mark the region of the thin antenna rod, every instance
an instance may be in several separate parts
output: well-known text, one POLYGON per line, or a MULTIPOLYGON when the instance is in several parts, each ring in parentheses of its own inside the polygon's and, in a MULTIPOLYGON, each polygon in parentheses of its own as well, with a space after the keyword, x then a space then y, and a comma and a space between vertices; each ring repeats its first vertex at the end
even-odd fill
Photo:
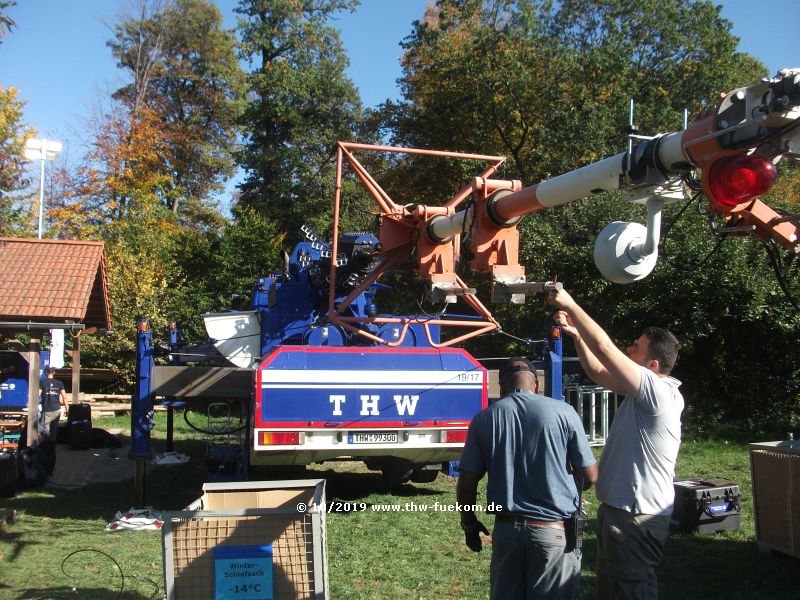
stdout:
POLYGON ((627 171, 629 174, 632 169, 633 155, 633 135, 635 131, 634 118, 634 102, 633 98, 630 99, 629 120, 629 129, 627 153, 628 160, 627 171))

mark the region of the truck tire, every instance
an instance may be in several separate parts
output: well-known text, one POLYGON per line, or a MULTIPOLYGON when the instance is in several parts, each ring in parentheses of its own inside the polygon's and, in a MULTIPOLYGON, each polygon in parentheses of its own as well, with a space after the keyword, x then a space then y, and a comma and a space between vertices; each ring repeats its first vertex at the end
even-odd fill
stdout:
POLYGON ((411 475, 410 480, 415 483, 433 483, 437 478, 441 467, 438 463, 434 465, 427 465, 422 468, 415 469, 411 475))
POLYGON ((388 457, 382 461, 381 469, 383 482, 388 486, 393 487, 401 485, 407 482, 411 479, 414 472, 414 466, 410 461, 403 459, 392 457, 388 457))

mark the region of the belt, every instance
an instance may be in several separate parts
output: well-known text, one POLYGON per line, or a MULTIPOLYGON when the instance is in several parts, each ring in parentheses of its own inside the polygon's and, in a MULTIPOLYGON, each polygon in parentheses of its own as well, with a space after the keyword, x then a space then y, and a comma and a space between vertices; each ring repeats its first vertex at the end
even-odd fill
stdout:
POLYGON ((564 522, 560 520, 556 521, 551 521, 532 519, 508 513, 497 513, 495 516, 496 521, 509 522, 522 525, 557 529, 562 530, 564 529, 564 522))

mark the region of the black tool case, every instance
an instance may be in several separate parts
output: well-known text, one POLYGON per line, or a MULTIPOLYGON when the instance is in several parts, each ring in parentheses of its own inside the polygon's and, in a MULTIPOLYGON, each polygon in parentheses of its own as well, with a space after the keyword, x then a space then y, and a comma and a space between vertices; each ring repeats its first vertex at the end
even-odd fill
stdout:
POLYGON ((711 534, 723 531, 735 531, 739 529, 740 519, 740 501, 741 493, 739 485, 727 479, 719 478, 692 478, 674 481, 675 500, 671 522, 671 532, 676 533, 688 533, 711 534))

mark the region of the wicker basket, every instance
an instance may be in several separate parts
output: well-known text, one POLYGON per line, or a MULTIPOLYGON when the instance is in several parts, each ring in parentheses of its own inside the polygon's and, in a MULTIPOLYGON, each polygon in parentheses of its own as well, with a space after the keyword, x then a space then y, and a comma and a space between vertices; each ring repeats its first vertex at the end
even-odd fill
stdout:
POLYGON ((775 550, 800 559, 800 442, 796 441, 750 443, 750 454, 756 534, 756 540, 761 548, 775 550))

